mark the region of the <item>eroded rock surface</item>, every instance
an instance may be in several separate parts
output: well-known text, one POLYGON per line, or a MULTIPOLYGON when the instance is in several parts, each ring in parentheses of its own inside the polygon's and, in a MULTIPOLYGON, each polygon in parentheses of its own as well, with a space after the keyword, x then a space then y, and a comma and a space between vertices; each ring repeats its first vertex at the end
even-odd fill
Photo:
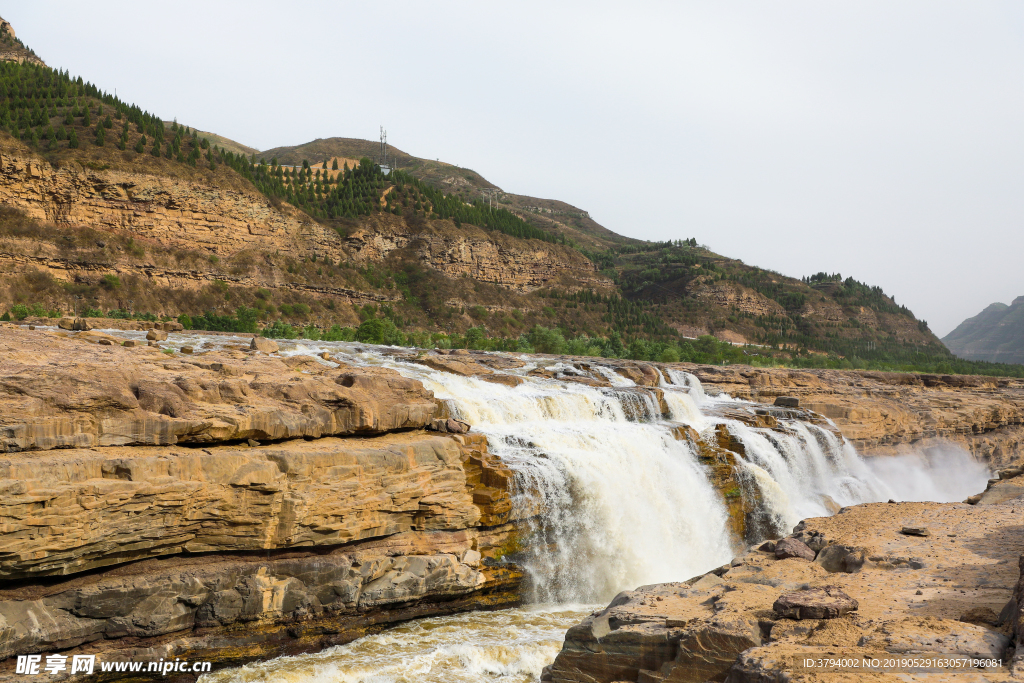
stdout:
POLYGON ((283 358, 233 351, 190 357, 170 357, 154 347, 99 346, 83 343, 90 332, 52 334, 5 328, 0 337, 0 452, 123 445, 207 444, 246 439, 266 440, 376 433, 425 427, 438 411, 432 395, 419 383, 384 368, 354 370, 308 357, 283 358))
MULTIPOLYGON (((542 680, 563 683, 666 683, 815 681, 904 680, 909 670, 880 673, 805 665, 803 661, 833 658, 953 657, 1003 661, 1002 668, 939 668, 921 681, 1010 681, 1013 638, 1021 639, 1024 586, 1020 578, 1024 563, 1024 497, 986 505, 922 503, 877 503, 846 508, 833 517, 804 520, 793 536, 817 555, 813 562, 798 556, 777 559, 772 545, 748 551, 725 567, 683 583, 659 584, 628 591, 569 631, 562 650, 542 680), (904 535, 903 527, 928 527, 930 537, 904 535)), ((1019 673, 1024 673, 1019 655, 1013 661, 1019 673)))
POLYGON ((520 545, 518 520, 538 511, 512 508, 511 472, 487 451, 487 439, 451 417, 420 383, 383 368, 353 368, 313 356, 275 357, 272 348, 166 355, 159 347, 120 347, 118 338, 100 332, 31 331, 0 327, 0 680, 16 680, 13 655, 34 653, 101 654, 106 659, 202 658, 222 665, 323 648, 349 641, 394 621, 519 603, 522 572, 516 565, 496 560, 520 545), (425 429, 441 419, 445 434, 425 429))

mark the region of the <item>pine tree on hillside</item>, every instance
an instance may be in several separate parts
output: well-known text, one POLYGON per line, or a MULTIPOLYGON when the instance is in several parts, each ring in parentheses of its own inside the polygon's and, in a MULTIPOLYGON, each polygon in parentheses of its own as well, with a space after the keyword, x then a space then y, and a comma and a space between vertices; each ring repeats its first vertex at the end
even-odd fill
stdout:
POLYGON ((153 157, 160 157, 161 153, 161 145, 159 140, 154 139, 152 148, 151 148, 150 152, 153 157))
POLYGON ((101 125, 96 127, 95 145, 101 147, 105 145, 105 141, 106 129, 101 125))
POLYGON ((83 126, 87 127, 91 127, 91 122, 90 113, 87 105, 84 110, 83 121, 83 126))
POLYGON ((145 149, 146 142, 146 136, 142 135, 138 140, 134 148, 137 153, 143 153, 145 149))
POLYGON ((75 149, 79 148, 79 142, 76 130, 72 129, 69 140, 69 149, 75 149))
POLYGON ((333 158, 332 170, 337 171, 339 168, 337 158, 333 158))

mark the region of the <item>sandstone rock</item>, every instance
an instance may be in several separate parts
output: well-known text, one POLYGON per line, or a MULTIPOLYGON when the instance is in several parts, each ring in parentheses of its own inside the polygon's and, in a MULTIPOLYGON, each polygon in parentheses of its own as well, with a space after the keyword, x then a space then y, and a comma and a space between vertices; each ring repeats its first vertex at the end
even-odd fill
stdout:
POLYGON ((260 352, 266 354, 276 353, 279 349, 279 345, 275 341, 262 337, 253 337, 250 346, 251 350, 260 352))
POLYGON ((110 346, 114 345, 114 344, 113 340, 106 338, 100 338, 97 343, 100 345, 110 346))
POLYGON ((137 346, 137 341, 133 340, 125 340, 122 344, 122 346, 130 348, 133 347, 137 346))
POLYGON ((928 529, 924 527, 910 527, 906 526, 901 528, 900 533, 908 536, 927 537, 931 535, 928 529))
POLYGON ((455 434, 464 434, 470 431, 470 424, 453 418, 439 418, 432 421, 429 427, 432 431, 455 434))
POLYGON ((65 317, 58 320, 57 326, 60 329, 71 331, 74 329, 74 318, 65 317))
MULTIPOLYGON (((493 370, 477 363, 468 357, 455 357, 453 351, 453 355, 436 357, 431 355, 415 359, 415 362, 440 371, 468 377, 473 376, 489 376, 493 375, 493 370)), ((468 351, 463 355, 468 356, 468 351)))
POLYGON ((811 561, 815 559, 816 553, 803 542, 795 538, 789 537, 777 542, 774 549, 774 554, 777 559, 783 559, 796 557, 811 561))
MULTIPOLYGON (((866 554, 858 572, 827 573, 820 563, 791 558, 776 560, 774 554, 753 548, 720 571, 721 584, 695 589, 701 578, 681 584, 658 584, 621 594, 606 608, 571 629, 548 675, 552 683, 725 680, 729 683, 760 683, 799 680, 811 683, 863 680, 860 670, 843 673, 833 669, 794 669, 795 661, 842 656, 871 657, 950 655, 999 659, 1010 643, 1009 636, 987 624, 961 622, 962 615, 990 615, 1009 604, 1005 619, 1010 623, 1016 610, 1018 634, 1024 630, 1024 584, 1024 557, 1019 568, 1006 560, 1017 557, 1024 538, 1017 501, 984 506, 929 503, 870 504, 847 507, 841 515, 805 520, 798 526, 800 537, 813 549, 845 548, 840 556, 866 554), (735 638, 717 640, 713 650, 698 657, 692 665, 682 666, 683 642, 706 630, 735 638), (779 595, 816 593, 829 597, 825 604, 809 604, 820 612, 802 614, 802 600, 780 605, 810 619, 795 620, 774 611, 779 595), (893 526, 927 526, 932 534, 928 539, 893 533, 893 526), (746 641, 741 637, 745 630, 719 631, 723 621, 752 622, 746 641), (916 552, 933 556, 916 571, 907 571, 916 552), (818 619, 848 610, 853 604, 834 592, 856 597, 857 609, 840 618, 818 619), (720 656, 713 671, 700 668, 720 656)), ((968 672, 956 667, 926 676, 943 681, 974 680, 968 672)), ((976 671, 978 681, 1009 681, 1007 674, 997 670, 976 671)), ((1017 664, 1024 672, 1024 655, 1017 664)))
POLYGON ((819 551, 814 561, 830 572, 838 572, 853 573, 859 571, 864 564, 867 553, 861 548, 851 547, 843 544, 827 545, 819 551))
POLYGON ((479 378, 492 383, 499 384, 513 388, 522 384, 525 380, 519 376, 500 374, 483 375, 479 378))
POLYGON ((781 617, 800 620, 807 619, 832 619, 840 617, 858 608, 858 602, 836 587, 826 586, 827 587, 809 589, 781 595, 773 605, 773 610, 781 617))
POLYGON ((379 367, 355 371, 313 363, 304 375, 292 372, 280 359, 266 356, 231 356, 231 352, 206 354, 196 358, 149 354, 108 354, 70 339, 12 331, 3 338, 9 350, 0 364, 0 451, 140 444, 217 443, 247 439, 267 440, 352 434, 369 434, 426 427, 438 411, 432 396, 420 383, 379 367))
POLYGON ((165 341, 167 338, 167 332, 162 330, 152 329, 147 332, 146 339, 150 341, 165 341))
MULTIPOLYGON (((299 440, 254 448, 233 446, 198 449, 137 447, 0 456, 0 515, 6 522, 0 538, 0 579, 61 575, 155 556, 328 545, 415 530, 456 530, 478 526, 485 504, 499 500, 489 492, 501 486, 509 512, 502 523, 512 520, 508 492, 512 476, 499 462, 491 464, 479 439, 466 451, 450 437, 412 432, 367 439, 299 440), (48 503, 45 513, 35 512, 33 505, 43 491, 48 503)), ((175 396, 156 396, 149 400, 174 402, 175 396)))
MULTIPOLYGON (((464 532, 440 534, 409 533, 400 539, 349 544, 343 552, 324 555, 301 553, 282 559, 189 558, 167 566, 151 561, 128 573, 95 576, 90 582, 68 582, 18 598, 8 593, 0 598, 0 614, 6 624, 5 638, 0 643, 0 659, 24 653, 85 646, 116 651, 118 639, 129 639, 133 648, 172 633, 177 634, 169 652, 174 656, 207 648, 222 649, 233 641, 247 646, 250 658, 271 656, 289 646, 294 653, 304 631, 294 625, 304 623, 318 634, 340 634, 344 643, 363 633, 370 624, 440 613, 471 602, 498 606, 516 601, 521 573, 515 567, 479 568, 461 561, 459 556, 474 559, 469 543, 488 543, 485 536, 464 532), (277 623, 292 624, 290 629, 266 628, 277 623), (203 634, 213 630, 218 635, 208 642, 203 634), (368 623, 365 615, 372 612, 374 619, 368 623)), ((224 657, 211 651, 211 658, 224 657)))
POLYGON ((795 397, 785 396, 780 396, 775 399, 774 404, 776 406, 792 408, 796 408, 799 407, 799 399, 795 397))
POLYGON ((193 347, 185 345, 180 348, 180 352, 184 354, 193 354, 194 350, 193 347))

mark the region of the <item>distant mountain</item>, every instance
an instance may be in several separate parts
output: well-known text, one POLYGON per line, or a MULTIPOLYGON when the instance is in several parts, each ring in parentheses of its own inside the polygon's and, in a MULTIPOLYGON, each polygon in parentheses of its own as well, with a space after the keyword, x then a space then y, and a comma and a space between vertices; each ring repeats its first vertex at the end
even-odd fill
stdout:
POLYGON ((1024 296, 1016 298, 1010 306, 1000 303, 993 303, 976 316, 966 320, 941 341, 956 355, 968 359, 1007 363, 1024 363, 1024 296))

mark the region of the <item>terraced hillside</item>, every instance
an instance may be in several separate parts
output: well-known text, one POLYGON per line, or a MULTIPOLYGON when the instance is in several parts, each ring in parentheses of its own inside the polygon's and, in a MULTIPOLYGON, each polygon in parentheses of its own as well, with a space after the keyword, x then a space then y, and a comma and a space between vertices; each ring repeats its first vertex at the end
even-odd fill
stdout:
POLYGON ((7 318, 75 314, 180 318, 205 329, 259 330, 279 335, 330 336, 426 345, 557 351, 652 359, 842 367, 879 367, 951 372, 1011 372, 959 363, 914 314, 877 288, 835 274, 793 279, 717 254, 688 235, 672 242, 650 243, 618 235, 569 204, 504 193, 477 172, 391 150, 397 170, 385 176, 370 158, 378 143, 339 137, 256 153, 242 144, 177 124, 102 91, 84 79, 13 56, 0 64, 0 307, 7 318))

